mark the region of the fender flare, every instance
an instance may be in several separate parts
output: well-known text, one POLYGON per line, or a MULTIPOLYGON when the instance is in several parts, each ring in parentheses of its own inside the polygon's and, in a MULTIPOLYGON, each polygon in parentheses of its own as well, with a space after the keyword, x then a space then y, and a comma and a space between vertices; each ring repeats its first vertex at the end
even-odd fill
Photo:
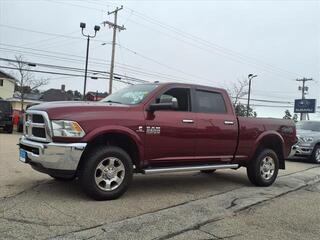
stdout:
POLYGON ((144 152, 143 146, 143 142, 141 138, 136 132, 129 128, 117 125, 107 125, 109 126, 105 126, 97 128, 96 128, 88 133, 83 139, 83 142, 87 142, 88 143, 100 136, 108 134, 119 133, 117 134, 122 134, 127 136, 134 141, 138 149, 138 150, 140 161, 143 160, 144 152))
POLYGON ((283 137, 276 131, 270 130, 272 131, 266 131, 259 135, 259 137, 255 140, 254 145, 255 146, 252 152, 249 157, 249 159, 253 159, 252 158, 261 144, 264 139, 268 137, 275 137, 279 139, 282 145, 281 147, 282 151, 282 155, 284 159, 285 151, 285 143, 283 137))

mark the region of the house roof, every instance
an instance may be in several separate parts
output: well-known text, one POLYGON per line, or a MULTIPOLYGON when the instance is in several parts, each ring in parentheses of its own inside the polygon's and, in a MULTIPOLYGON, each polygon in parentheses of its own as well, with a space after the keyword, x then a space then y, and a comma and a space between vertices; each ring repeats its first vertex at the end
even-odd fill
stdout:
POLYGON ((50 89, 46 91, 42 94, 41 100, 46 101, 68 101, 73 100, 73 96, 70 94, 60 89, 50 89))
POLYGON ((14 83, 16 83, 17 80, 12 76, 9 74, 1 70, 0 71, 0 78, 4 78, 9 80, 10 81, 14 83))
POLYGON ((100 97, 107 97, 108 95, 108 93, 104 92, 106 93, 102 93, 98 92, 99 93, 95 92, 87 92, 86 96, 87 95, 90 95, 100 97))

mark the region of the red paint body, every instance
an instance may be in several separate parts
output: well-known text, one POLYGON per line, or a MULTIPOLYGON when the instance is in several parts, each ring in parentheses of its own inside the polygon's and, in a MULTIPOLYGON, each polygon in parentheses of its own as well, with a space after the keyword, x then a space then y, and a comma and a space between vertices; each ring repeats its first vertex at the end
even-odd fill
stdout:
MULTIPOLYGON (((79 141, 82 142, 91 142, 99 136, 112 133, 123 134, 131 138, 137 145, 139 156, 138 168, 144 168, 155 165, 165 165, 196 164, 202 162, 208 163, 212 162, 217 163, 239 163, 244 167, 253 156, 258 146, 265 142, 278 140, 281 144, 283 159, 288 156, 292 146, 296 141, 296 131, 293 121, 278 119, 267 119, 236 117, 231 101, 226 91, 221 89, 185 84, 171 84, 161 84, 141 103, 137 105, 124 105, 112 103, 94 102, 64 102, 46 103, 32 107, 32 109, 46 111, 51 120, 70 120, 77 121, 87 134, 79 141), (155 98, 172 87, 190 88, 192 92, 199 88, 204 90, 217 92, 222 94, 228 111, 223 114, 217 114, 193 112, 159 111, 152 113, 147 111, 149 105, 154 102, 155 98), (142 126, 144 130, 148 126, 161 126, 161 133, 152 135, 137 131, 142 126), (182 119, 192 119, 194 123, 183 123, 182 119), (235 125, 226 125, 224 121, 233 121, 235 125)), ((54 138, 54 142, 78 142, 80 139, 60 138, 54 138)), ((195 101, 195 94, 191 94, 191 101, 195 101)))

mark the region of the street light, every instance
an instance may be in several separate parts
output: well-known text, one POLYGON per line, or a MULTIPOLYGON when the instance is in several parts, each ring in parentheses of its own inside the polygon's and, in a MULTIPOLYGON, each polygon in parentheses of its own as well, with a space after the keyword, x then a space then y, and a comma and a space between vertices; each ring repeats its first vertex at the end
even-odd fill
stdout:
POLYGON ((247 109, 247 113, 246 115, 248 118, 249 114, 250 102, 251 86, 251 80, 256 77, 258 76, 254 74, 249 74, 248 76, 249 82, 249 87, 248 96, 247 109))
POLYGON ((95 37, 97 32, 100 30, 100 26, 96 25, 94 27, 94 35, 84 34, 84 30, 86 27, 86 23, 81 22, 80 24, 81 32, 83 36, 87 37, 87 43, 86 58, 85 69, 84 86, 83 97, 83 101, 85 98, 86 88, 87 74, 88 60, 89 50, 89 46, 90 38, 94 38, 95 37))

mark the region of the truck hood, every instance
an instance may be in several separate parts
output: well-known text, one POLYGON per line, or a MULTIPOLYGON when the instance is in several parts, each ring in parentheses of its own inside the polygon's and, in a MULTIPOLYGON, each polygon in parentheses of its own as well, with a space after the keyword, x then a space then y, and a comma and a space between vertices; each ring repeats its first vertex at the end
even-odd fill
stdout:
POLYGON ((91 115, 113 111, 128 111, 130 108, 130 106, 121 104, 101 102, 91 102, 71 101, 73 102, 67 101, 61 101, 59 102, 53 102, 43 103, 29 108, 28 110, 33 110, 44 111, 48 113, 50 119, 70 119, 77 118, 84 115, 91 115))
POLYGON ((297 136, 304 137, 308 137, 319 138, 320 140, 320 132, 308 130, 297 129, 297 136))

